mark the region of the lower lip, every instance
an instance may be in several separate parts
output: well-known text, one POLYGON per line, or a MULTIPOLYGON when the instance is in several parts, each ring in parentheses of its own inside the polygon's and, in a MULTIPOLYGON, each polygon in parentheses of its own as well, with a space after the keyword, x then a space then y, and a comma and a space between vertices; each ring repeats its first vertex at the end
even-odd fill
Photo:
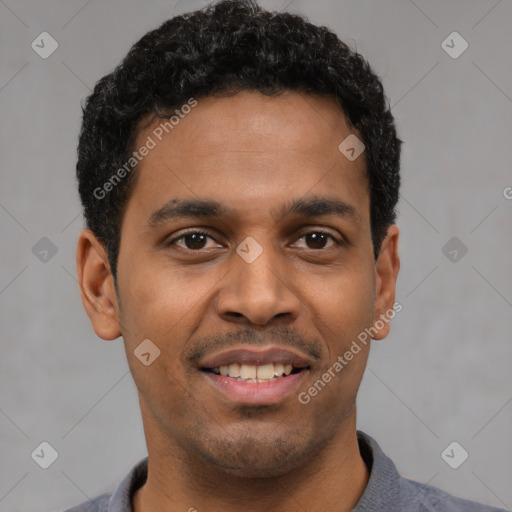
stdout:
POLYGON ((303 370, 297 373, 282 377, 274 381, 255 383, 239 381, 235 379, 210 372, 202 372, 217 389, 225 396, 232 401, 241 404, 267 405, 277 403, 295 391, 297 393, 299 388, 309 371, 303 370))

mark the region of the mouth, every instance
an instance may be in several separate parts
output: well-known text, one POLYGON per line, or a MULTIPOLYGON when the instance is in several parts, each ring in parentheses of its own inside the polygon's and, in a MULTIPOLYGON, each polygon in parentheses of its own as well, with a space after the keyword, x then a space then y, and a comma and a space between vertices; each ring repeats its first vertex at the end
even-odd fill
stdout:
POLYGON ((206 359, 199 368, 208 380, 221 395, 228 400, 239 404, 268 405, 281 401, 294 391, 298 392, 299 387, 307 376, 311 368, 310 361, 305 357, 290 351, 277 348, 266 348, 262 350, 252 350, 244 349, 234 350, 206 359))
POLYGON ((224 365, 212 368, 202 368, 202 371, 209 372, 223 377, 227 377, 235 380, 239 382, 254 383, 258 383, 273 382, 301 372, 305 370, 309 370, 309 366, 299 367, 289 363, 285 364, 281 363, 269 363, 262 365, 257 365, 241 364, 236 362, 228 365, 224 365))

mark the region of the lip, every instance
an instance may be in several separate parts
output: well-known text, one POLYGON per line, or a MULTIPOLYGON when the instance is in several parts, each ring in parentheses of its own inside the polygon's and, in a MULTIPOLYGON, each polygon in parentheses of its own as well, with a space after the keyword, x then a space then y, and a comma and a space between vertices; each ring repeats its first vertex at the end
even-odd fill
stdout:
POLYGON ((290 364, 295 368, 306 368, 311 366, 311 360, 305 356, 281 347, 271 346, 247 348, 235 348, 204 358, 199 364, 200 369, 211 369, 235 363, 258 366, 273 363, 290 364))
POLYGON ((255 383, 239 381, 236 379, 206 371, 202 373, 217 390, 226 398, 230 401, 238 404, 259 405, 270 405, 278 403, 293 393, 296 395, 304 380, 309 375, 309 370, 304 369, 297 373, 279 378, 274 381, 255 383))

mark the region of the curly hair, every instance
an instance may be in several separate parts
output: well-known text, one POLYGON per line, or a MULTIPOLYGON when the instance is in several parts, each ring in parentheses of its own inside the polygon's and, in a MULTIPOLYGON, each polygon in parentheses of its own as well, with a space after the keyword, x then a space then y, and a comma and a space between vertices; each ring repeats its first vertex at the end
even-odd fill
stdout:
POLYGON ((400 182, 399 170, 401 141, 397 137, 393 118, 380 81, 363 57, 351 49, 326 27, 313 25, 303 16, 264 10, 253 0, 221 0, 200 10, 176 16, 143 36, 133 47, 113 72, 100 79, 83 107, 83 118, 78 147, 77 178, 87 226, 105 247, 114 279, 120 243, 122 216, 136 179, 136 169, 100 197, 96 191, 131 158, 140 121, 150 114, 163 118, 190 98, 198 98, 247 89, 271 95, 290 90, 336 98, 351 125, 361 133, 365 147, 366 171, 370 200, 370 217, 372 241, 376 260, 388 228, 395 221, 400 182))

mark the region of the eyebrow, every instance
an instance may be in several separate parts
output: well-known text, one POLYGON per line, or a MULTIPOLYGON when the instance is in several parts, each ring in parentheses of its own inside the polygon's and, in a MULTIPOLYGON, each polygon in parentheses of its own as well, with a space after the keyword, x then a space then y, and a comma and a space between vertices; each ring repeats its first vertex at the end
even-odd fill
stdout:
MULTIPOLYGON (((212 200, 186 199, 181 200, 176 198, 169 201, 149 216, 147 224, 151 227, 155 227, 167 222, 188 218, 217 218, 236 214, 233 210, 219 202, 212 200)), ((360 220, 360 216, 355 207, 339 199, 330 197, 315 197, 295 199, 281 208, 278 217, 283 218, 289 216, 299 216, 311 218, 332 215, 344 218, 360 220)))

